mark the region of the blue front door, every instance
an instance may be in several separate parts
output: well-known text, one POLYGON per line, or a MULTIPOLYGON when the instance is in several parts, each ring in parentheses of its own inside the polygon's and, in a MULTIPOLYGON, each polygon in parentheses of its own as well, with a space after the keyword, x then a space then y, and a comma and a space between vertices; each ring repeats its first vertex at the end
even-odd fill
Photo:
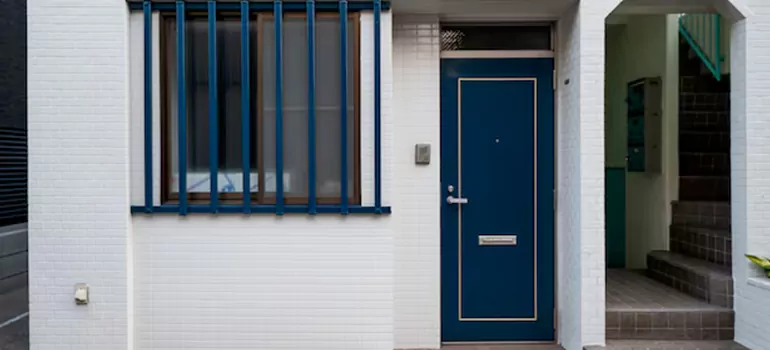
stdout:
POLYGON ((553 60, 549 58, 513 59, 442 59, 441 89, 442 275, 442 341, 554 341, 554 145, 553 60))

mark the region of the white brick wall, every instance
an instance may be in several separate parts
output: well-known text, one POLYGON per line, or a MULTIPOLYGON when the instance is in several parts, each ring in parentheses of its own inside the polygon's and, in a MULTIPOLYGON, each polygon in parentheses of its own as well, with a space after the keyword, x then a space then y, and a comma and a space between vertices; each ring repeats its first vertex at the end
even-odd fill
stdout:
POLYGON ((392 217, 342 216, 333 215, 312 217, 304 215, 277 217, 271 215, 235 216, 191 216, 183 218, 173 215, 139 216, 134 218, 136 349, 148 350, 169 349, 393 349, 393 262, 392 217))
MULTIPOLYGON (((407 211, 398 209, 399 200, 393 182, 394 164, 404 165, 413 155, 394 149, 394 135, 391 39, 391 15, 384 12, 382 19, 382 105, 383 204, 394 205, 394 215, 378 217, 352 215, 348 217, 292 215, 279 218, 269 215, 221 215, 217 217, 196 215, 183 218, 174 215, 134 216, 134 267, 136 335, 136 349, 392 349, 394 327, 393 242, 394 225, 407 211)), ((373 17, 370 12, 361 15, 361 118, 362 202, 367 206, 373 204, 373 17)), ((141 112, 132 113, 132 159, 141 159, 143 140, 141 112)), ((132 83, 142 85, 142 66, 133 63, 142 59, 141 47, 131 53, 132 83)), ((141 14, 131 15, 131 42, 141 44, 141 14)), ((132 171, 132 189, 141 204, 142 171, 132 171)), ((142 89, 132 89, 132 98, 141 101, 142 89)))
POLYGON ((394 121, 396 125, 395 144, 397 177, 396 182, 397 198, 394 209, 398 227, 395 231, 395 301, 394 332, 396 348, 438 348, 440 344, 440 151, 440 52, 438 16, 420 16, 416 17, 395 17, 394 22, 394 121), (426 166, 416 166, 413 161, 415 143, 431 143, 431 164, 426 166))
MULTIPOLYGON (((440 340, 439 91, 438 16, 398 17, 391 40, 390 15, 383 16, 383 192, 385 203, 394 205, 391 217, 352 216, 192 216, 183 219, 174 215, 128 216, 128 201, 141 203, 141 110, 132 109, 141 103, 141 64, 134 18, 129 19, 123 0, 38 0, 28 5, 29 59, 30 247, 31 349, 167 349, 182 348, 353 349, 438 348, 440 340), (72 284, 80 282, 91 284, 92 304, 78 308, 72 301, 72 284), (414 143, 429 143, 434 147, 431 166, 413 165, 414 143)), ((603 145, 604 17, 620 0, 583 0, 558 20, 557 211, 559 340, 569 350, 604 342, 604 270, 603 145)), ((732 0, 745 4, 752 16, 732 28, 732 115, 734 268, 736 279, 736 340, 755 349, 770 349, 770 329, 762 325, 770 312, 770 291, 747 284, 755 273, 741 256, 747 251, 770 255, 769 184, 765 179, 770 171, 765 93, 770 90, 770 70, 763 60, 770 52, 766 31, 770 30, 770 5, 763 0, 732 0)), ((373 202, 372 149, 372 87, 371 14, 362 16, 362 171, 364 204, 373 202)))
POLYGON ((557 243, 557 307, 558 313, 557 330, 560 343, 567 349, 577 349, 581 348, 581 311, 580 292, 581 278, 574 278, 581 275, 580 252, 579 248, 581 239, 579 226, 580 218, 579 144, 580 138, 579 127, 579 100, 580 96, 579 73, 579 39, 578 6, 563 15, 557 23, 558 34, 557 39, 557 141, 557 176, 556 185, 558 190, 556 223, 557 243))
POLYGON ((587 345, 602 345, 605 339, 604 173, 604 82, 605 18, 620 0, 584 0, 563 15, 558 22, 557 83, 557 182, 558 193, 557 203, 557 247, 558 253, 557 286, 559 341, 568 350, 577 350, 587 345))
POLYGON ((770 220, 767 215, 770 210, 770 183, 767 176, 770 171, 770 142, 770 118, 767 113, 767 93, 770 89, 770 69, 766 58, 770 53, 770 41, 767 34, 770 29, 770 2, 759 0, 732 0, 737 5, 746 4, 748 19, 736 21, 731 30, 731 161, 732 226, 733 240, 733 263, 736 321, 736 340, 749 348, 759 350, 770 349, 770 328, 766 321, 770 312, 770 288, 760 288, 748 279, 755 278, 764 283, 769 283, 744 257, 745 253, 770 256, 770 220))
POLYGON ((128 207, 128 173, 127 72, 127 10, 123 0, 36 0, 27 3, 28 28, 29 182, 30 341, 32 350, 90 349, 97 350, 129 349, 133 326, 129 311, 132 291, 128 288, 130 250, 127 242, 131 229, 128 207), (90 283, 92 300, 88 306, 76 306, 73 301, 73 285, 79 282, 90 283))

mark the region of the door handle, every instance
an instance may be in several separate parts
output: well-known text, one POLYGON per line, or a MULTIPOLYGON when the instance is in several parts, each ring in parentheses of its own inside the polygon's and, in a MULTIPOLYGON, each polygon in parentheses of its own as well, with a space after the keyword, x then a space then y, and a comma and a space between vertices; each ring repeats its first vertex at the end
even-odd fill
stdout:
POLYGON ((462 198, 454 197, 450 195, 450 196, 447 197, 446 200, 448 204, 466 204, 468 203, 468 199, 466 198, 462 198))

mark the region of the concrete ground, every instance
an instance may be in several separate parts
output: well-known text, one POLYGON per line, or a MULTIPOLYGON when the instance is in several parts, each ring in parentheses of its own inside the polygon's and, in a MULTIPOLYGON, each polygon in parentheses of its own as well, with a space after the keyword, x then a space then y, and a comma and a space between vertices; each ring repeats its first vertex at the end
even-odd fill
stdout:
POLYGON ((28 289, 22 288, 6 293, 0 295, 0 350, 29 350, 29 345, 28 289))

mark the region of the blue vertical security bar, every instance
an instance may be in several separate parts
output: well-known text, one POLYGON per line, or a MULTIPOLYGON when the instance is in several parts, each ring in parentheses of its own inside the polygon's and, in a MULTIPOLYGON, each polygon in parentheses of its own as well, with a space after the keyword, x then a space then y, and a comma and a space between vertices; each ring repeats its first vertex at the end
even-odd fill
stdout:
POLYGON ((315 215, 317 211, 316 206, 316 162, 315 137, 316 133, 315 118, 315 109, 316 105, 315 98, 315 4, 314 0, 307 0, 306 10, 307 24, 308 58, 308 154, 308 214, 315 215))
POLYGON ((218 206, 218 92, 217 61, 217 46, 216 1, 208 0, 208 54, 209 106, 209 139, 210 203, 212 213, 216 213, 218 206))
POLYGON ((281 0, 274 0, 275 48, 275 77, 276 117, 276 161, 275 171, 276 193, 276 215, 284 215, 284 194, 283 171, 283 102, 282 79, 283 75, 282 68, 282 28, 283 12, 281 0))
POLYGON ((152 130, 152 66, 152 11, 150 1, 144 1, 143 5, 144 27, 144 133, 144 172, 145 200, 145 213, 152 213, 153 209, 153 171, 152 167, 153 163, 153 156, 152 151, 153 147, 152 130))
POLYGON ((251 208, 250 159, 250 78, 249 65, 250 51, 249 46, 250 42, 249 17, 249 1, 243 0, 241 3, 241 93, 242 129, 242 156, 243 178, 243 209, 245 214, 250 214, 251 208))
POLYGON ((340 187, 341 213, 346 216, 349 211, 348 187, 347 154, 347 122, 348 118, 347 103, 348 45, 347 35, 348 13, 348 4, 347 0, 340 0, 339 5, 340 27, 340 70, 341 74, 340 91, 340 128, 341 132, 340 147, 341 156, 340 163, 340 187))
POLYGON ((177 63, 178 119, 178 145, 179 167, 179 215, 187 215, 187 164, 186 119, 187 114, 186 107, 186 94, 187 90, 185 77, 186 73, 185 27, 185 3, 181 0, 176 1, 177 43, 176 41, 177 63))
POLYGON ((381 194, 381 100, 381 13, 382 6, 381 0, 374 0, 374 152, 375 202, 375 213, 382 213, 381 194))

